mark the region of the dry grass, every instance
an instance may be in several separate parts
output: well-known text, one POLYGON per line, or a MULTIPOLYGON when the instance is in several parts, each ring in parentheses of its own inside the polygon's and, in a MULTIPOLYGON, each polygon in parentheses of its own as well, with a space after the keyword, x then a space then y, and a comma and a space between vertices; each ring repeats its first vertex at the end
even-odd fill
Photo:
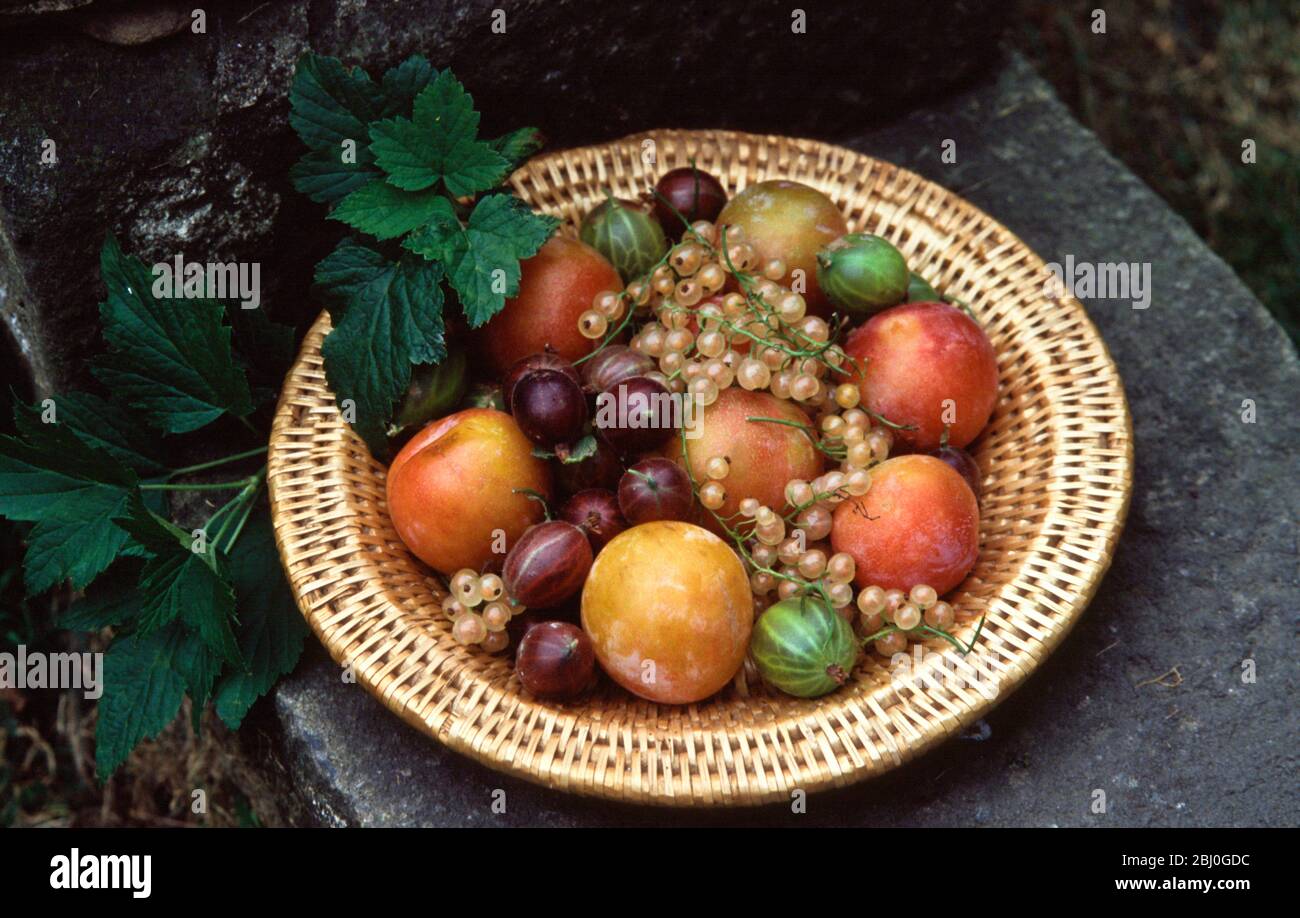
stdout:
MULTIPOLYGON (((253 765, 233 734, 208 709, 197 732, 193 729, 188 699, 179 718, 154 741, 142 743, 112 779, 101 786, 94 777, 95 702, 84 699, 80 690, 24 690, 0 688, 0 827, 47 826, 247 826, 284 824, 285 816, 263 770, 253 765), (194 790, 203 789, 206 812, 196 812, 194 790)), ((55 614, 46 600, 30 601, 23 598, 20 573, 21 531, 0 520, 0 651, 13 652, 20 643, 32 651, 103 650, 109 640, 99 635, 86 643, 83 636, 56 631, 49 624, 55 614)))
POLYGON ((95 703, 83 699, 79 690, 22 692, 9 688, 0 693, 0 827, 113 826, 251 826, 284 824, 285 817, 263 771, 250 762, 235 737, 208 709, 197 732, 192 727, 188 699, 179 718, 155 740, 142 743, 120 770, 102 787, 94 778, 95 703))

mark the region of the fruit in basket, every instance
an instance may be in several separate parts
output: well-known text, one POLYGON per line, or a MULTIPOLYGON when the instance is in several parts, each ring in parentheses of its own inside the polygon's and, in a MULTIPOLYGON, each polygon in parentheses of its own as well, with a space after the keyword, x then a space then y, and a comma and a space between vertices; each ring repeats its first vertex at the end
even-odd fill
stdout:
POLYGON ((518 295, 507 301, 502 311, 475 333, 475 340, 495 372, 503 374, 519 359, 549 349, 571 362, 590 352, 596 343, 580 333, 578 319, 590 309, 596 294, 622 288, 622 283, 617 271, 599 252, 579 240, 554 235, 536 255, 520 263, 521 273, 518 295))
POLYGON ((765 506, 780 508, 785 502, 785 490, 788 482, 795 479, 812 480, 822 472, 822 458, 807 433, 795 424, 812 430, 812 422, 796 404, 765 392, 730 387, 721 391, 713 404, 706 407, 698 421, 699 437, 685 440, 685 453, 681 437, 675 438, 665 454, 684 466, 688 456, 692 476, 697 483, 709 481, 710 461, 719 456, 727 461, 727 474, 718 481, 725 492, 725 499, 716 512, 724 518, 737 514, 741 500, 752 498, 765 506), (770 418, 775 420, 749 420, 752 418, 770 418))
POLYGON ((590 488, 615 489, 624 471, 624 466, 614 449, 601 439, 597 438, 594 452, 582 459, 575 461, 552 463, 553 472, 558 492, 568 496, 590 488))
POLYGON ((945 445, 929 453, 955 469, 963 478, 971 489, 978 501, 981 497, 982 491, 982 474, 977 463, 970 453, 960 448, 945 445))
POLYGON ((416 434, 393 460, 387 475, 387 501, 394 528, 409 550, 424 562, 444 574, 464 568, 482 569, 493 556, 493 541, 502 534, 509 546, 544 514, 539 503, 520 491, 528 490, 549 498, 552 483, 545 463, 532 455, 533 446, 509 415, 492 409, 470 408, 435 421, 416 434))
POLYGON ((865 317, 902 302, 906 296, 911 275, 901 252, 887 240, 874 234, 848 233, 830 243, 817 254, 817 280, 820 288, 834 306, 852 317, 865 317))
POLYGON ((580 491, 572 496, 565 504, 560 514, 561 518, 580 528, 586 534, 594 553, 598 553, 610 540, 627 528, 627 522, 622 515, 616 495, 610 490, 594 488, 580 491))
POLYGON ((726 191, 715 177, 703 170, 689 166, 672 169, 659 179, 652 195, 655 216, 669 238, 678 240, 687 228, 687 224, 699 221, 714 221, 727 203, 726 191))
POLYGON ((753 600, 747 575, 739 558, 728 544, 702 528, 684 522, 662 521, 632 527, 612 540, 597 557, 582 594, 581 613, 583 626, 592 640, 597 660, 614 680, 633 693, 656 702, 682 704, 703 700, 727 685, 744 661, 753 622, 753 600))
POLYGON ((410 384, 396 412, 388 433, 391 438, 413 431, 432 420, 448 414, 460 403, 467 390, 466 359, 464 349, 451 349, 446 359, 435 365, 420 365, 413 367, 410 384))
POLYGON ((581 240, 601 253, 614 267, 625 282, 630 282, 648 273, 668 251, 668 241, 659 222, 635 202, 609 198, 593 208, 582 221, 579 233, 581 240))
POLYGON ((818 597, 804 595, 780 601, 768 608, 755 623, 749 654, 765 682, 788 694, 803 698, 813 698, 829 693, 847 682, 858 655, 858 645, 851 625, 818 597))
POLYGON ((543 698, 566 699, 580 694, 592 685, 595 675, 595 658, 592 643, 588 635, 575 625, 560 621, 545 621, 530 627, 520 640, 516 654, 515 671, 522 685, 529 693, 543 698))
POLYGON ((633 465, 623 474, 618 487, 618 504, 624 518, 634 524, 663 520, 691 520, 695 518, 693 494, 690 480, 681 466, 666 458, 650 457, 633 465))
POLYGON ((647 376, 637 376, 620 382, 597 395, 594 426, 600 435, 619 452, 626 456, 656 449, 675 433, 679 425, 680 413, 668 389, 660 382, 647 376))
POLYGON ((718 224, 739 228, 744 232, 741 240, 728 233, 728 247, 743 244, 752 247, 759 265, 775 258, 783 260, 788 270, 778 282, 803 294, 810 313, 826 316, 830 314, 830 303, 816 281, 817 255, 822 248, 848 231, 844 216, 828 197, 816 189, 798 182, 783 180, 771 180, 751 185, 731 199, 718 216, 718 224), (801 279, 804 289, 794 286, 801 279))
POLYGON ((526 373, 516 381, 511 391, 510 406, 511 412, 523 433, 538 446, 550 448, 558 444, 569 444, 581 437, 588 417, 587 400, 579 384, 569 375, 557 369, 535 369, 526 373))
POLYGON ((585 391, 592 393, 601 393, 635 377, 642 376, 656 369, 656 364, 649 356, 640 353, 625 345, 610 344, 582 364, 581 377, 585 391))
POLYGON ((844 350, 865 370, 857 379, 864 407, 894 422, 914 429, 895 430, 896 437, 905 447, 922 452, 937 449, 947 428, 949 445, 961 448, 971 443, 985 426, 997 400, 998 376, 996 356, 990 341, 978 324, 961 310, 942 302, 905 303, 877 314, 847 337, 844 350))
POLYGON ((576 595, 582 588, 593 561, 592 547, 584 530, 564 520, 549 520, 530 527, 517 541, 506 556, 502 576, 507 596, 516 603, 532 609, 553 607, 576 595))
POLYGON ((505 374, 502 380, 501 391, 504 402, 504 410, 510 410, 510 400, 516 383, 531 371, 541 369, 555 370, 564 374, 581 386, 582 380, 577 370, 571 362, 550 351, 543 351, 522 358, 514 363, 505 374))
POLYGON ((871 470, 871 487, 865 494, 842 502, 834 511, 830 537, 833 551, 847 553, 855 561, 855 583, 862 589, 870 586, 907 591, 920 584, 930 585, 940 596, 959 584, 974 566, 979 552, 979 511, 975 496, 961 475, 941 460, 927 455, 906 455, 892 458, 871 470))
POLYGON ((932 302, 941 301, 941 297, 932 285, 917 273, 913 272, 910 275, 905 302, 932 302))

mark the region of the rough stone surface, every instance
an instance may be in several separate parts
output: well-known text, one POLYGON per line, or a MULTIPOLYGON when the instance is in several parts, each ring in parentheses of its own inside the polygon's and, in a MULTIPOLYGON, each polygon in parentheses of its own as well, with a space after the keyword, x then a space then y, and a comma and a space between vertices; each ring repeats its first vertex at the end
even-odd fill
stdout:
POLYGON ((484 131, 496 132, 541 120, 555 144, 569 145, 659 125, 744 127, 798 134, 835 125, 878 123, 985 70, 1007 6, 995 0, 916 4, 913 0, 878 0, 869 4, 805 3, 807 33, 795 34, 789 4, 728 0, 700 8, 649 0, 601 4, 583 0, 418 0, 383 4, 358 0, 233 0, 208 6, 205 34, 187 27, 174 36, 135 47, 114 47, 77 33, 104 10, 137 9, 140 4, 6 3, 0 31, 0 312, 43 391, 77 380, 95 336, 83 334, 95 315, 98 249, 107 231, 116 232, 126 249, 154 262, 182 253, 190 261, 260 261, 264 300, 280 319, 304 320, 316 310, 304 298, 313 265, 332 245, 336 234, 318 229, 323 210, 291 190, 286 171, 302 150, 287 126, 287 92, 296 58, 308 48, 380 71, 417 51, 457 72, 485 112, 484 131), (59 163, 44 166, 41 156, 45 140, 54 140, 59 163), (492 32, 494 9, 506 9, 505 34, 492 32))
POLYGON ((1300 805, 1293 791, 1297 762, 1295 719, 1297 555, 1294 450, 1300 438, 1293 403, 1300 386, 1300 367, 1283 333, 1241 283, 1157 197, 1111 157, 1022 62, 1015 61, 995 80, 883 128, 829 138, 906 166, 959 192, 1009 226, 1048 261, 1151 262, 1155 295, 1145 311, 1112 299, 1085 302, 1123 373, 1136 425, 1136 487, 1126 531, 1099 594, 1071 636, 1026 684, 970 732, 902 768, 857 787, 810 797, 807 815, 794 816, 785 807, 707 812, 641 809, 570 797, 502 776, 426 739, 391 715, 360 688, 346 684, 318 648, 276 692, 262 723, 304 797, 323 822, 371 825, 598 825, 770 824, 1116 826, 1297 825, 1300 805), (957 142, 956 164, 939 159, 945 138, 957 142), (492 793, 506 790, 507 813, 492 813, 492 793), (1257 423, 1242 423, 1244 399, 1255 400, 1257 423), (1242 683, 1243 660, 1254 660, 1257 682, 1242 683), (1091 812, 1096 789, 1106 792, 1107 813, 1091 812))

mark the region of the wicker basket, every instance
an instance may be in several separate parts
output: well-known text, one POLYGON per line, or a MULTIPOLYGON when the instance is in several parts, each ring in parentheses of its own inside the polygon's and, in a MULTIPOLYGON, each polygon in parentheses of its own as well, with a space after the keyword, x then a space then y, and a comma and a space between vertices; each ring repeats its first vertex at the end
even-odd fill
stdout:
MULTIPOLYGON (((714 131, 655 131, 596 146, 549 154, 527 163, 510 181, 523 200, 572 224, 607 192, 632 198, 666 170, 695 161, 734 192, 762 178, 787 177, 824 189, 843 210, 852 228, 889 237, 928 281, 969 304, 992 339, 999 359, 1000 399, 976 454, 985 475, 979 562, 952 602, 965 614, 964 637, 971 635, 973 614, 988 612, 980 646, 986 680, 995 673, 997 697, 950 681, 930 685, 894 683, 874 655, 856 669, 850 685, 822 699, 802 701, 740 682, 707 702, 678 707, 648 703, 611 686, 570 704, 542 703, 521 692, 509 659, 458 646, 438 605, 445 588, 403 548, 392 527, 385 507, 385 471, 340 417, 322 367, 321 344, 331 325, 324 313, 311 329, 283 388, 270 443, 269 478, 277 542, 301 611, 335 660, 394 712, 418 729, 493 768, 562 790, 638 803, 705 806, 744 805, 790 799, 790 793, 846 785, 897 766, 978 718, 1014 689, 1065 636, 1089 602, 1111 559, 1129 504, 1132 480, 1131 422, 1120 379, 1101 338, 1076 299, 1044 295, 1044 263, 1008 230, 960 198, 914 174, 840 147, 805 140, 714 131)), ((951 661, 957 654, 941 641, 931 650, 951 661)))

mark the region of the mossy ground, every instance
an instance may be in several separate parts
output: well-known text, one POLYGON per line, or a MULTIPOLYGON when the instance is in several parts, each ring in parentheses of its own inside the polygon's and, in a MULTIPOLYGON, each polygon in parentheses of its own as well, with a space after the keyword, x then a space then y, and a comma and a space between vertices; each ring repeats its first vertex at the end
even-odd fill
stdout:
POLYGON ((1020 0, 1009 42, 1032 62, 1079 118, 1118 157, 1178 211, 1266 305, 1295 342, 1300 342, 1300 225, 1300 54, 1296 54, 1296 37, 1300 32, 1300 6, 1286 0, 1120 0, 1105 4, 1106 33, 1092 32, 1094 0, 1020 0), (1256 162, 1242 162, 1243 141, 1255 141, 1256 162))

